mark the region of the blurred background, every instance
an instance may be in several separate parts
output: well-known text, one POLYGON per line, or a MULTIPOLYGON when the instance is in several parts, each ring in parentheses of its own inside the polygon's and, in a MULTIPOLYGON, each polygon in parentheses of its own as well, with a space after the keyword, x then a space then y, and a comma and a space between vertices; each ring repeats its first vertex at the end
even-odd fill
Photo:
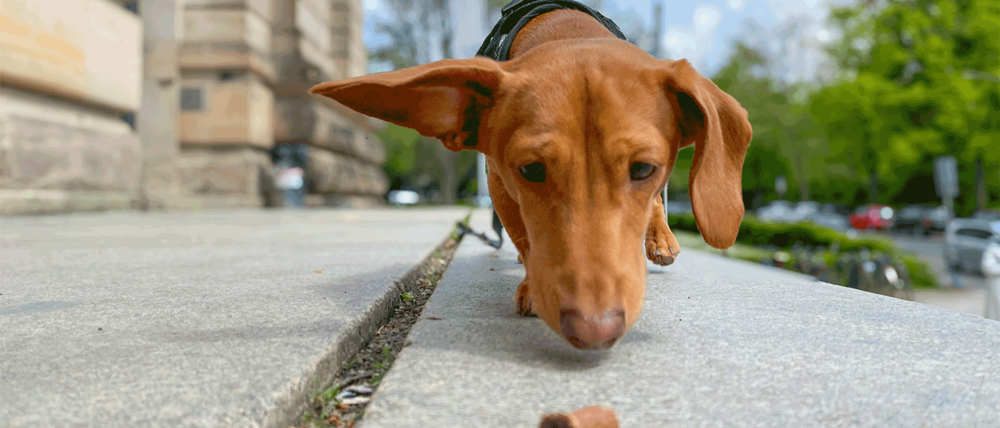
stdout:
MULTIPOLYGON (((315 83, 415 65, 448 57, 471 57, 509 0, 0 0, 0 181, 2 214, 16 214, 105 209, 210 208, 220 206, 366 206, 384 203, 390 191, 399 190, 390 202, 437 204, 475 203, 479 181, 475 152, 452 153, 413 131, 362 117, 332 101, 305 93, 315 83)), ((803 218, 816 211, 844 216, 876 207, 940 209, 937 214, 964 217, 988 214, 1000 207, 1000 14, 993 1, 721 0, 664 4, 661 0, 585 1, 616 21, 631 41, 660 59, 687 59, 746 107, 755 131, 744 169, 744 197, 748 210, 776 220, 803 218)), ((675 210, 684 210, 692 150, 683 150, 667 189, 675 210)))
MULTIPOLYGON (((752 1, 662 2, 654 0, 586 1, 616 21, 630 40, 658 58, 687 59, 748 109, 755 133, 744 168, 744 201, 751 212, 769 206, 772 201, 816 201, 824 204, 805 204, 797 214, 793 203, 787 216, 805 217, 814 207, 844 215, 867 204, 951 206, 952 214, 965 217, 1000 207, 1000 11, 992 1, 752 1), (935 159, 949 157, 953 181, 958 190, 949 194, 935 185, 935 159)), ((371 57, 370 71, 390 70, 456 55, 454 31, 447 1, 366 0, 365 36, 371 57)), ((440 154, 436 143, 420 139, 415 133, 391 125, 379 134, 388 146, 387 170, 391 189, 416 190, 424 200, 447 203, 470 199, 476 188, 474 153, 440 154)), ((679 210, 688 199, 687 184, 693 150, 682 151, 667 191, 679 210)), ((494 23, 505 0, 487 0, 487 22, 494 23)), ((767 213, 778 219, 785 203, 767 213)))
MULTIPOLYGON (((306 94, 312 84, 411 66, 450 57, 471 58, 509 0, 0 0, 0 214, 15 215, 106 210, 190 210, 239 207, 365 207, 385 205, 489 204, 480 189, 483 178, 476 152, 454 153, 408 129, 364 117, 331 100, 306 94)), ((941 276, 971 270, 987 241, 1000 238, 1000 3, 993 0, 718 0, 691 2, 585 0, 615 21, 632 42, 659 59, 685 59, 746 107, 755 132, 743 171, 743 193, 748 215, 739 241, 760 249, 778 241, 817 247, 862 248, 826 231, 857 233, 896 231, 894 248, 918 253, 941 276), (790 240, 788 229, 774 236, 773 224, 805 224, 821 228, 790 240), (979 249, 979 253, 963 256, 966 247, 979 249)), ((691 210, 687 188, 693 150, 681 150, 667 188, 674 229, 683 230, 691 210)), ((751 257, 783 265, 796 264, 773 251, 751 257)), ((835 251, 824 255, 832 265, 841 254, 835 251)))

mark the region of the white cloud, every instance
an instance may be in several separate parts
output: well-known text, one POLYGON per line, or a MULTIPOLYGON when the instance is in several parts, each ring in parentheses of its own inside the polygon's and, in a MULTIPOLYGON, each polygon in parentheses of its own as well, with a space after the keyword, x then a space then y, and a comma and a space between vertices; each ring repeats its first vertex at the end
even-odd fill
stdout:
POLYGON ((668 53, 668 58, 677 60, 678 59, 685 58, 694 64, 698 58, 698 39, 695 35, 677 28, 671 27, 665 32, 663 44, 668 53))
POLYGON ((799 16, 808 16, 814 19, 825 19, 829 10, 829 5, 836 1, 820 0, 767 0, 773 14, 779 21, 784 21, 792 17, 799 16))
POLYGON ((704 34, 714 32, 720 21, 720 12, 718 8, 712 5, 701 4, 695 10, 693 20, 694 27, 698 34, 704 34))
POLYGON ((721 11, 717 6, 703 3, 696 7, 692 16, 690 25, 670 25, 663 36, 662 44, 666 50, 667 57, 671 59, 687 59, 697 70, 704 70, 707 66, 705 56, 711 49, 714 37, 722 18, 721 11))
POLYGON ((833 39, 833 35, 830 31, 825 28, 819 28, 815 34, 816 39, 820 42, 825 44, 831 42, 833 39))
POLYGON ((363 5, 364 11, 368 14, 385 15, 386 10, 384 5, 381 0, 363 0, 363 5))
POLYGON ((730 10, 737 12, 741 11, 746 1, 742 0, 727 0, 727 5, 730 10))

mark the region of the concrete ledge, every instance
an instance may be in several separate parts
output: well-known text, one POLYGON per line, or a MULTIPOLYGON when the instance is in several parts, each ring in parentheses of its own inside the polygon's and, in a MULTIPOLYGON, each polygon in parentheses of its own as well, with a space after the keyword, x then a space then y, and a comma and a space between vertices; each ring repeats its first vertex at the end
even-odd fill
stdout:
MULTIPOLYGON (((756 265, 685 250, 673 267, 649 267, 646 307, 635 328, 608 352, 580 352, 562 341, 539 320, 514 315, 512 298, 524 271, 510 245, 497 252, 474 239, 465 239, 410 336, 412 344, 401 352, 367 410, 361 428, 449 426, 474 427, 535 427, 544 413, 567 411, 596 404, 614 408, 623 427, 761 426, 770 427, 997 427, 1000 404, 1000 322, 822 283, 756 265)), ((472 226, 477 230, 489 229, 489 213, 476 213, 472 226)))
POLYGON ((201 195, 173 195, 162 199, 158 199, 156 204, 151 203, 150 206, 169 211, 194 211, 227 209, 250 208, 259 208, 265 205, 264 197, 260 195, 217 194, 215 195, 203 194, 201 195))
POLYGON ((365 210, 229 211, 176 214, 124 213, 3 219, 0 229, 0 411, 0 427, 134 426, 193 427, 288 427, 317 384, 329 382, 345 358, 356 350, 399 298, 399 282, 412 281, 421 264, 450 233, 468 209, 433 209, 425 210, 365 210))

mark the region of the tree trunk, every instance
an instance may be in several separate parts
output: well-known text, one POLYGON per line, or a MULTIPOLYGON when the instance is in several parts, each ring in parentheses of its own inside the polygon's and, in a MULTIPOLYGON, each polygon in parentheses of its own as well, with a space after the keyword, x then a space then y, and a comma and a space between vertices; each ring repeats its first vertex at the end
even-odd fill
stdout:
POLYGON ((872 171, 869 177, 869 191, 870 203, 879 203, 878 184, 879 178, 878 174, 877 169, 872 171))
POLYGON ((441 179, 441 190, 442 202, 447 205, 454 205, 457 201, 457 188, 458 176, 456 170, 457 152, 453 152, 442 147, 441 154, 438 158, 440 162, 442 174, 441 179))
POLYGON ((985 175, 982 160, 980 157, 976 162, 976 183, 975 187, 976 195, 976 209, 981 210, 985 209, 988 201, 988 197, 985 180, 985 175))
POLYGON ((805 168, 803 158, 805 157, 799 152, 795 157, 796 172, 799 190, 800 192, 800 200, 805 201, 810 200, 810 193, 809 182, 805 168))

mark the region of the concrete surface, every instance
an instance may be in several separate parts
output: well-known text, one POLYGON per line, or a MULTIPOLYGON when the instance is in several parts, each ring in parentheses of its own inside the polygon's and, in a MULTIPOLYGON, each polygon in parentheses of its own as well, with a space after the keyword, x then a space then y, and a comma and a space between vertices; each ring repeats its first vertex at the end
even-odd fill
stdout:
MULTIPOLYGON (((474 239, 465 239, 410 336, 412 344, 404 349, 382 382, 360 428, 399 427, 536 427, 543 413, 572 410, 597 403, 615 409, 623 427, 1000 427, 1000 323, 974 316, 827 284, 809 282, 785 272, 686 250, 672 267, 650 267, 646 306, 635 328, 609 352, 576 351, 536 319, 517 317, 511 300, 524 271, 510 245, 497 252, 474 239)), ((478 230, 487 229, 489 217, 478 212, 472 225, 478 230)))
POLYGON ((342 361, 357 350, 360 338, 373 328, 391 300, 400 298, 394 285, 447 237, 468 209, 435 209, 431 210, 383 210, 233 211, 175 214, 116 213, 112 214, 0 218, 0 427, 145 427, 286 426, 314 387, 317 378, 328 380, 342 361))

